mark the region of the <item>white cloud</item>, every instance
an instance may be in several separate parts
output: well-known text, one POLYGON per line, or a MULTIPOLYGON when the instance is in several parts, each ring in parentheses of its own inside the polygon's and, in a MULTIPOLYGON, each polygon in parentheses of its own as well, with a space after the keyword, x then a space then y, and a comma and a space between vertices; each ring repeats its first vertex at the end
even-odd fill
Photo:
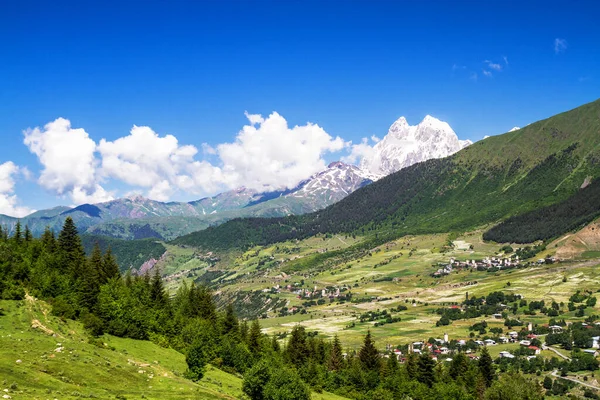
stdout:
POLYGON ((17 197, 14 193, 15 181, 14 176, 20 174, 27 174, 26 169, 20 168, 10 161, 0 164, 0 214, 8 215, 19 218, 27 215, 35 211, 26 207, 17 205, 19 202, 17 197))
POLYGON ((285 187, 290 188, 309 176, 324 169, 326 165, 323 155, 329 152, 336 152, 345 148, 348 144, 339 137, 334 138, 318 125, 310 123, 300 126, 289 127, 286 120, 274 111, 269 117, 264 118, 260 115, 246 114, 250 124, 243 127, 237 136, 235 142, 217 145, 217 152, 222 164, 220 173, 226 184, 236 186, 244 186, 255 189, 273 189, 285 187))
POLYGON ((565 39, 557 38, 554 41, 554 48, 555 54, 558 54, 563 52, 567 50, 568 45, 567 41, 565 39))
POLYGON ((508 66, 509 64, 508 60, 506 56, 503 56, 503 61, 504 59, 505 66, 508 66))
POLYGON ((482 72, 484 76, 488 77, 492 77, 493 75, 491 71, 483 70, 482 72))
MULTIPOLYGON (((49 123, 45 127, 26 130, 24 142, 39 159, 43 169, 37 183, 60 196, 68 195, 75 204, 103 202, 112 199, 114 193, 108 192, 102 185, 120 182, 127 186, 121 189, 125 192, 143 193, 154 200, 167 201, 177 192, 199 195, 206 195, 243 186, 258 190, 269 190, 294 187, 302 180, 326 168, 325 154, 350 149, 351 143, 330 135, 322 127, 311 123, 290 127, 285 119, 274 111, 269 117, 246 113, 248 122, 237 134, 234 141, 213 146, 203 143, 201 154, 195 146, 180 144, 176 137, 169 134, 162 136, 146 126, 133 126, 129 134, 112 141, 101 139, 97 145, 84 129, 73 129, 69 121, 61 118, 49 123), (210 161, 195 158, 200 156, 209 157, 210 161)), ((352 148, 351 158, 357 159, 362 148, 359 144, 352 148)), ((378 138, 373 136, 372 141, 377 142, 378 138)))
MULTIPOLYGON (((364 158, 370 159, 374 152, 373 146, 369 145, 367 138, 363 138, 360 144, 356 144, 351 146, 351 151, 349 155, 341 158, 341 161, 347 163, 354 164, 364 158)), ((377 137, 373 135, 371 140, 376 143, 380 141, 377 137)))
POLYGON ((36 155, 43 166, 42 172, 38 180, 39 184, 46 189, 58 195, 69 195, 73 201, 77 203, 85 199, 92 199, 96 201, 106 201, 112 199, 112 195, 104 190, 99 184, 99 178, 96 173, 97 161, 94 154, 96 149, 96 145, 83 128, 73 129, 69 120, 63 118, 59 118, 49 123, 42 129, 38 127, 24 131, 24 143, 32 153, 36 155))
POLYGON ((477 82, 478 78, 478 74, 476 72, 472 72, 470 75, 469 79, 473 81, 477 82))
POLYGON ((377 142, 381 141, 381 139, 375 135, 373 135, 372 134, 371 139, 374 143, 379 143, 377 142))
POLYGON ((485 60, 484 63, 486 63, 488 67, 489 68, 496 71, 501 71, 502 69, 502 65, 493 62, 489 60, 485 60))
POLYGON ((171 184, 178 181, 181 174, 185 173, 186 167, 194 161, 194 157, 198 151, 196 147, 189 145, 180 146, 176 137, 172 135, 161 137, 149 127, 143 126, 134 126, 131 130, 129 135, 112 141, 102 139, 97 147, 102 159, 101 172, 103 176, 117 179, 129 185, 148 189, 150 197, 157 200, 168 200, 174 189, 171 184))

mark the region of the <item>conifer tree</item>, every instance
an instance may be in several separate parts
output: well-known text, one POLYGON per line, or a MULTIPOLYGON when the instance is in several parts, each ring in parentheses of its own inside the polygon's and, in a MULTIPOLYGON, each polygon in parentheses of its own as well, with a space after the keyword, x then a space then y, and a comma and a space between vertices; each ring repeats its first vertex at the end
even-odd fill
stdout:
POLYGON ((392 353, 387 360, 386 367, 386 374, 387 376, 391 376, 395 375, 398 371, 399 367, 398 359, 396 355, 397 354, 392 353))
POLYGON ((102 271, 102 255, 98 243, 95 243, 91 256, 84 265, 80 279, 79 292, 80 306, 92 312, 94 312, 96 308, 100 286, 100 275, 102 271))
POLYGON ((271 348, 275 353, 279 353, 281 351, 281 347, 277 339, 277 335, 273 335, 271 341, 271 348))
POLYGON ((165 307, 168 301, 167 295, 165 292, 159 268, 157 266, 151 281, 150 286, 150 297, 153 303, 155 308, 161 308, 165 307))
POLYGON ((118 264, 113 254, 110 245, 106 251, 103 258, 103 278, 105 282, 111 279, 116 278, 120 278, 120 272, 118 264))
POLYGON ((480 356, 478 363, 478 367, 487 387, 490 387, 492 383, 495 378, 495 372, 492 359, 486 347, 483 347, 480 356))
POLYGON ((30 230, 27 224, 25 227, 24 239, 27 243, 31 242, 33 238, 30 230))
POLYGON ((371 371, 378 371, 380 368, 380 357, 379 353, 375 347, 374 343, 371 336, 370 330, 369 329, 365 337, 363 345, 358 354, 361 364, 366 370, 371 371))
POLYGON ((234 311, 232 303, 228 303, 222 325, 222 331, 223 335, 231 334, 235 336, 239 336, 239 323, 234 311))
POLYGON ((53 231, 47 226, 44 231, 44 232, 41 237, 41 240, 43 245, 47 252, 52 253, 55 251, 56 247, 56 241, 55 236, 53 231))
POLYGON ((19 221, 18 220, 15 226, 15 231, 12 238, 15 243, 15 244, 20 245, 22 241, 22 235, 21 226, 21 222, 19 221))
POLYGON ((435 383, 435 374, 434 369, 436 365, 435 361, 431 357, 429 353, 425 352, 419 356, 418 361, 418 373, 417 380, 420 382, 425 384, 430 387, 435 383))
POLYGON ((63 261, 63 267, 66 267, 74 278, 79 278, 82 273, 82 269, 85 263, 85 255, 77 229, 72 218, 70 216, 65 219, 63 227, 59 235, 58 242, 59 247, 63 261))
POLYGON ((406 363, 406 367, 407 375, 408 375, 410 379, 417 379, 419 373, 417 356, 414 352, 410 352, 407 357, 406 363))
POLYGON ((260 325, 257 319, 254 319, 250 327, 250 330, 248 336, 248 348, 253 355, 256 356, 259 354, 262 348, 261 342, 262 338, 262 334, 260 325))
POLYGON ((287 359, 298 367, 302 366, 305 362, 307 358, 308 354, 308 350, 306 338, 307 338, 306 332, 304 326, 297 325, 292 329, 290 338, 285 352, 287 359))
POLYGON ((246 320, 243 320, 241 324, 240 325, 240 336, 241 340, 245 343, 247 343, 248 339, 248 334, 249 328, 246 320))
POLYGON ((467 372, 468 368, 468 361, 466 356, 461 352, 460 352, 454 356, 451 362, 449 367, 448 374, 452 379, 452 380, 456 380, 462 377, 467 372))
POLYGON ((199 316, 204 319, 216 322, 217 318, 216 308, 211 291, 206 287, 206 286, 202 285, 196 289, 197 295, 198 306, 199 316))
POLYGON ((338 336, 335 335, 331 346, 328 361, 328 369, 332 371, 338 371, 342 369, 343 365, 343 360, 342 347, 338 336))

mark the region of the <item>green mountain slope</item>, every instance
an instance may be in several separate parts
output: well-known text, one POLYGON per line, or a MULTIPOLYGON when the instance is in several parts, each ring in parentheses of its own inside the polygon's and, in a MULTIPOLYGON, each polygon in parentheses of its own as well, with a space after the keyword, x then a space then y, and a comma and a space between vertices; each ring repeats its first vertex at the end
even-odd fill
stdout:
POLYGON ((138 269, 140 266, 151 258, 158 259, 166 252, 166 248, 155 239, 129 240, 124 240, 105 236, 85 234, 81 236, 81 238, 86 254, 90 255, 95 244, 98 243, 102 252, 105 253, 109 246, 116 259, 122 273, 133 268, 138 269))
POLYGON ((246 246, 250 244, 267 244, 295 238, 304 238, 319 233, 354 232, 380 238, 389 238, 411 233, 431 233, 464 230, 560 202, 573 195, 587 178, 600 176, 600 99, 575 109, 532 124, 522 129, 481 141, 448 158, 423 162, 397 172, 355 192, 339 202, 320 211, 302 216, 266 219, 239 219, 179 238, 173 243, 214 249, 246 246))

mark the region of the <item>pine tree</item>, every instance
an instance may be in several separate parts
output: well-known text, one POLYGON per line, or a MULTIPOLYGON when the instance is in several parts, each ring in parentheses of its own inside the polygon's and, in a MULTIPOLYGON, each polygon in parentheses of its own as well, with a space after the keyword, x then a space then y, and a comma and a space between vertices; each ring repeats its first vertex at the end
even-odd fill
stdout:
POLYGON ((485 386, 490 387, 492 383, 495 378, 495 372, 492 359, 487 348, 483 346, 480 356, 478 364, 479 370, 482 376, 485 381, 485 386))
POLYGON ((275 353, 279 353, 281 351, 281 347, 277 339, 277 335, 273 335, 271 341, 271 348, 275 353))
POLYGON ((222 334, 224 335, 231 334, 235 336, 239 336, 239 323, 234 311, 232 303, 228 303, 222 325, 222 334))
POLYGON ((425 352, 419 356, 418 361, 418 373, 417 380, 420 382, 425 384, 430 387, 435 383, 435 374, 434 369, 436 365, 435 361, 431 357, 429 353, 425 352))
POLYGON ((85 255, 77 229, 72 218, 70 216, 65 219, 63 227, 59 235, 58 242, 63 261, 63 266, 66 267, 74 278, 79 278, 82 274, 82 270, 85 263, 85 255))
POLYGON ((21 222, 19 221, 17 221, 14 234, 12 238, 15 243, 15 244, 20 245, 22 241, 22 235, 21 226, 21 222))
POLYGON ((341 344, 338 336, 335 334, 331 347, 328 360, 328 369, 332 371, 338 371, 342 369, 343 365, 343 357, 341 344))
POLYGON ((307 338, 306 332, 304 326, 297 325, 292 329, 291 334, 285 353, 288 360, 292 363, 298 367, 302 366, 305 362, 307 358, 308 354, 308 350, 306 338, 307 338))
POLYGON ((111 279, 116 278, 120 278, 121 276, 118 264, 113 254, 110 245, 106 251, 103 258, 103 278, 105 282, 111 279))
POLYGON ((242 341, 242 342, 247 343, 248 339, 248 334, 249 328, 246 320, 243 320, 241 324, 240 325, 240 337, 242 341))
POLYGON ((199 316, 204 319, 216 322, 217 318, 216 308, 211 291, 205 286, 201 285, 197 290, 197 296, 199 316))
POLYGON ((468 369, 468 361, 466 356, 461 351, 455 355, 450 364, 448 374, 452 379, 452 380, 456 380, 460 378, 465 374, 468 369))
POLYGON ((95 243, 91 256, 84 265, 80 279, 79 294, 80 302, 80 306, 92 312, 95 310, 100 289, 100 277, 102 270, 102 255, 98 243, 95 243))
POLYGON ((362 366, 369 371, 378 371, 380 368, 380 357, 379 353, 375 347, 374 343, 371 336, 370 330, 369 329, 365 337, 363 345, 359 352, 358 356, 362 366))
POLYGON ((42 233, 41 240, 43 245, 47 252, 52 253, 55 251, 56 247, 56 241, 54 233, 49 227, 46 227, 43 234, 42 233))
POLYGON ((393 354, 390 354, 386 364, 386 374, 387 376, 391 376, 395 375, 398 371, 399 367, 398 359, 396 355, 397 354, 391 353, 393 354))
POLYGON ((251 324, 249 333, 248 338, 248 348, 253 355, 257 356, 260 352, 262 348, 262 343, 261 345, 262 338, 262 334, 260 324, 256 318, 251 324))
POLYGON ((407 375, 408 375, 410 379, 417 379, 419 372, 418 366, 418 362, 416 354, 412 352, 410 352, 407 357, 406 363, 406 367, 407 375))
POLYGON ((150 286, 150 297, 152 301, 155 308, 163 308, 167 305, 168 299, 167 295, 165 292, 159 268, 157 266, 151 281, 150 286))
POLYGON ((24 239, 26 243, 27 243, 31 242, 33 238, 32 235, 32 234, 27 224, 25 227, 24 239))

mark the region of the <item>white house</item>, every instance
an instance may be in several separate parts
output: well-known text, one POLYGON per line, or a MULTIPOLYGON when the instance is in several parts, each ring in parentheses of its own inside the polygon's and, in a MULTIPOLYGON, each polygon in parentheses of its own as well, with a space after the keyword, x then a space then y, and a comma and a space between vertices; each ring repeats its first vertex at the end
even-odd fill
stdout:
POLYGON ((516 357, 509 352, 507 351, 503 351, 499 353, 499 356, 502 358, 509 358, 511 359, 516 357))

